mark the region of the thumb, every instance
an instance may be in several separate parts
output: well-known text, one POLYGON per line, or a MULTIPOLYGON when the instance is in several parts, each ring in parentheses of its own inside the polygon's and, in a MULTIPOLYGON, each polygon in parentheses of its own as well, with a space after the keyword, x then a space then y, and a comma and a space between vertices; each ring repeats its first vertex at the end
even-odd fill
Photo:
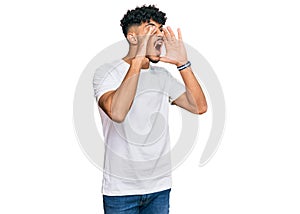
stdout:
POLYGON ((168 58, 169 57, 162 56, 161 58, 160 56, 160 61, 163 62, 173 64, 174 62, 175 61, 168 58))

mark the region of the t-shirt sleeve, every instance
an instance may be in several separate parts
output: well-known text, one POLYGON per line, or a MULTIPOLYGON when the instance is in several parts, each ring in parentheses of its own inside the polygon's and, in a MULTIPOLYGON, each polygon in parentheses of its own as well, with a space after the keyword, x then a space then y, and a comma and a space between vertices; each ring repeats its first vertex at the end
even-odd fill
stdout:
POLYGON ((105 93, 109 91, 116 90, 119 86, 119 84, 116 78, 113 74, 113 70, 107 65, 105 64, 96 69, 93 80, 94 95, 97 100, 98 101, 101 96, 105 93))
POLYGON ((186 91, 185 85, 178 80, 174 77, 168 72, 168 76, 169 88, 168 86, 169 102, 171 103, 175 100, 186 91))

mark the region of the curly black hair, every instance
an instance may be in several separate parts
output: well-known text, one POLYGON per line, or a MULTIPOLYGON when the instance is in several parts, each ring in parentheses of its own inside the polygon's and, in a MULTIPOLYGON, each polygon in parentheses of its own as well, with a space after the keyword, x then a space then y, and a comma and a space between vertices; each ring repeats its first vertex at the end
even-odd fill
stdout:
POLYGON ((126 38, 128 31, 128 30, 131 26, 136 25, 141 25, 141 24, 146 22, 150 22, 150 19, 160 24, 164 25, 167 19, 166 14, 153 5, 146 6, 144 5, 141 7, 136 7, 136 8, 132 10, 128 10, 127 12, 121 20, 121 24, 120 25, 122 28, 123 33, 126 38))

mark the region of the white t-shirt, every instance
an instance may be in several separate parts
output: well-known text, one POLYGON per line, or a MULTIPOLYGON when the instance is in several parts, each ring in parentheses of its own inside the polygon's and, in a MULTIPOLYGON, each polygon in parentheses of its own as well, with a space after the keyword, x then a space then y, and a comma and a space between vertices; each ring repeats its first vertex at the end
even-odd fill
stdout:
MULTIPOLYGON (((142 69, 140 73, 135 97, 131 107, 125 119, 122 123, 117 123, 111 120, 99 106, 99 112, 101 117, 105 147, 102 193, 105 195, 127 195, 146 194, 161 191, 171 188, 171 168, 169 127, 168 122, 169 104, 185 92, 185 86, 176 79, 164 68, 150 65, 149 69, 142 69)), ((122 60, 118 60, 111 63, 100 66, 95 73, 93 83, 95 96, 97 101, 106 92, 117 89, 123 80, 130 66, 129 64, 122 60)))

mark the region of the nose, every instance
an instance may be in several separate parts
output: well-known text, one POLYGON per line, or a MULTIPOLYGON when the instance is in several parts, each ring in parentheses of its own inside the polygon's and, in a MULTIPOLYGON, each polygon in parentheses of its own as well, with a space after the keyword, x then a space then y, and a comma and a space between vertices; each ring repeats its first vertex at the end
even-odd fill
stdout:
POLYGON ((155 33, 157 36, 163 36, 164 34, 164 32, 162 31, 163 30, 158 28, 155 33))

